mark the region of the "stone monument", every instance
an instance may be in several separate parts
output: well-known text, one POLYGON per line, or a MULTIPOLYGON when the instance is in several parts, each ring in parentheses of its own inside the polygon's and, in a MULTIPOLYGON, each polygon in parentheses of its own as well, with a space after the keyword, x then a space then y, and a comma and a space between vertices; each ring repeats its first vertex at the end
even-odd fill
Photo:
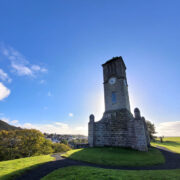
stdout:
POLYGON ((126 67, 124 62, 121 56, 119 57, 115 57, 103 64, 104 88, 105 111, 101 120, 96 122, 94 115, 90 115, 90 120, 88 126, 88 142, 90 147, 99 146, 112 146, 129 147, 141 151, 147 151, 150 144, 150 141, 144 116, 142 118, 138 108, 135 108, 134 113, 134 117, 132 114, 130 108, 127 79, 126 74, 126 67))

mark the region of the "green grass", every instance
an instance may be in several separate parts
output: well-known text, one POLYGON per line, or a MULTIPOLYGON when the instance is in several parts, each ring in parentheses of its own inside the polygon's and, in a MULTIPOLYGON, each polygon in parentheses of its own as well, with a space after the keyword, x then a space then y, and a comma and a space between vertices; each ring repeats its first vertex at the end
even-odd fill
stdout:
POLYGON ((180 137, 165 137, 167 138, 163 138, 163 143, 160 142, 158 138, 156 141, 157 142, 152 142, 151 145, 154 146, 161 146, 166 148, 174 152, 179 153, 180 153, 180 137))
POLYGON ((180 169, 174 170, 149 170, 139 171, 119 170, 113 170, 98 168, 82 166, 69 166, 71 167, 62 168, 54 171, 41 179, 42 180, 176 180, 180 179, 180 169))
POLYGON ((62 155, 63 157, 67 157, 72 159, 84 161, 92 163, 99 164, 117 166, 123 165, 124 166, 142 166, 158 164, 163 163, 165 162, 164 158, 160 151, 154 148, 150 148, 148 152, 142 152, 130 149, 125 148, 111 147, 101 147, 99 148, 89 148, 81 149, 71 150, 62 155))
POLYGON ((25 158, 18 159, 5 161, 0 162, 0 180, 4 180, 15 179, 13 178, 21 174, 26 170, 34 167, 39 164, 50 161, 54 160, 54 158, 49 155, 40 155, 42 156, 37 156, 25 158))

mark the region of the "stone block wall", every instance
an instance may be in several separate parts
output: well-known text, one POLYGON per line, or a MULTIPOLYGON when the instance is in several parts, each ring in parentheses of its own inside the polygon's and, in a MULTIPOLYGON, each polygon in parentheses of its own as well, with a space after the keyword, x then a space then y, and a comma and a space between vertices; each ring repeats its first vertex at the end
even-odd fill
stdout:
POLYGON ((89 129, 89 134, 88 139, 90 147, 97 146, 112 146, 129 147, 142 151, 146 151, 148 150, 147 135, 146 130, 145 123, 144 119, 140 117, 140 113, 139 112, 139 116, 132 117, 134 116, 126 109, 120 109, 122 110, 109 111, 104 113, 103 117, 100 121, 96 122, 95 123, 93 119, 92 121, 92 116, 95 117, 92 115, 90 116, 89 129))

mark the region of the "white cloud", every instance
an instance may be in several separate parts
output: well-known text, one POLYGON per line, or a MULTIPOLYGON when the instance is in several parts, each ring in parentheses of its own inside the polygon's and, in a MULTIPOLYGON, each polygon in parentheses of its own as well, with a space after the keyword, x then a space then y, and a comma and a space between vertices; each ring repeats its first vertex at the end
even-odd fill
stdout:
POLYGON ((12 124, 16 124, 20 121, 16 120, 12 120, 11 122, 12 124))
POLYGON ((59 122, 55 122, 54 124, 58 126, 60 128, 65 129, 63 130, 68 130, 69 128, 68 124, 63 123, 59 122))
POLYGON ((0 82, 0 101, 4 99, 9 96, 11 91, 5 86, 4 87, 3 83, 0 82))
POLYGON ((1 119, 0 117, 1 120, 7 123, 9 122, 9 118, 3 117, 1 119))
POLYGON ((48 71, 47 70, 47 69, 38 65, 31 65, 25 56, 24 56, 19 52, 13 48, 11 47, 7 47, 1 44, 0 50, 3 55, 10 61, 13 72, 20 76, 31 76, 35 77, 35 74, 39 72, 43 73, 48 71))
POLYGON ((47 72, 47 69, 39 66, 37 65, 33 65, 32 64, 31 69, 34 71, 47 72))
POLYGON ((56 122, 52 124, 36 124, 26 123, 20 126, 23 128, 33 129, 37 129, 44 133, 44 132, 48 133, 65 134, 80 134, 87 135, 88 131, 87 126, 76 126, 72 127, 67 124, 60 122, 56 122))
POLYGON ((73 113, 69 113, 69 117, 73 117, 75 115, 73 113))
POLYGON ((1 69, 0 70, 0 78, 2 81, 6 81, 10 83, 12 80, 13 79, 9 78, 8 74, 6 73, 1 69))
MULTIPOLYGON (((0 117, 0 120, 2 120, 7 123, 12 124, 17 126, 18 125, 19 126, 20 125, 18 120, 12 120, 11 122, 10 118, 4 117, 0 117)), ((0 112, 0 116, 3 116, 5 114, 1 113, 0 112)))
POLYGON ((26 66, 21 64, 11 63, 11 65, 14 70, 17 74, 21 76, 26 75, 28 75, 33 76, 33 72, 30 68, 26 66))
POLYGON ((40 71, 41 69, 41 67, 37 65, 33 65, 32 64, 31 69, 35 71, 40 71))
POLYGON ((40 71, 42 72, 46 72, 49 71, 45 68, 41 68, 40 71))
POLYGON ((156 125, 157 136, 180 136, 180 121, 176 121, 172 122, 164 122, 156 125))
MULTIPOLYGON (((34 124, 26 123, 20 126, 23 128, 30 128, 37 129, 44 133, 44 132, 48 133, 65 134, 78 134, 87 135, 88 133, 88 127, 87 125, 81 126, 71 126, 65 123, 59 122, 55 122, 51 124, 34 124)), ((156 129, 158 133, 157 135, 160 136, 160 135, 169 136, 180 136, 180 121, 176 121, 174 122, 167 122, 161 123, 158 125, 156 125, 156 129)), ((6 120, 8 120, 7 117, 6 120)))
POLYGON ((37 128, 30 123, 26 123, 22 125, 20 125, 24 128, 33 129, 34 128, 35 129, 37 128))

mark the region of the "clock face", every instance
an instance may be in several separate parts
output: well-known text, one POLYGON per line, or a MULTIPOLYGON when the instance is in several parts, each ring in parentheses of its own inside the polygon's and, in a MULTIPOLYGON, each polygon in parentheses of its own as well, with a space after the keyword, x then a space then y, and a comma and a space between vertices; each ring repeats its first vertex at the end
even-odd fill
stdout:
POLYGON ((111 85, 116 83, 116 78, 115 77, 111 77, 109 80, 109 84, 111 84, 111 85))

